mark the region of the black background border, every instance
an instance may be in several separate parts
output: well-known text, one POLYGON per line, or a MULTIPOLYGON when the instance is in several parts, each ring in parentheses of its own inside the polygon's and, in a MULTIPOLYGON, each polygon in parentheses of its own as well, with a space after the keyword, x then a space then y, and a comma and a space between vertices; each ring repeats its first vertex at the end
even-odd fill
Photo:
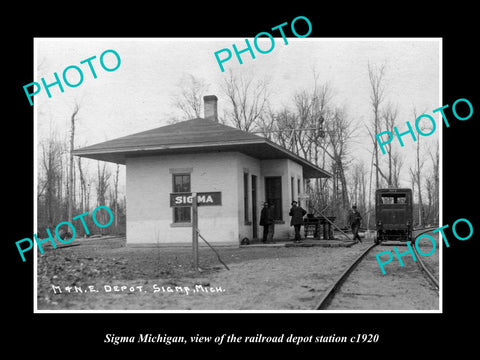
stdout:
POLYGON ((381 334, 378 344, 354 344, 262 345, 269 350, 295 351, 312 348, 320 353, 334 351, 338 354, 345 349, 370 353, 380 351, 386 356, 399 352, 407 354, 416 349, 430 354, 450 348, 461 346, 462 352, 474 347, 476 325, 472 323, 476 302, 472 283, 476 281, 475 263, 478 252, 478 216, 472 206, 477 200, 475 184, 476 170, 475 138, 479 112, 478 91, 474 92, 474 83, 478 81, 476 46, 474 9, 459 2, 447 9, 413 7, 404 3, 379 8, 373 5, 351 8, 346 2, 337 8, 327 8, 321 4, 294 8, 290 4, 270 6, 264 12, 245 3, 227 4, 202 3, 177 9, 156 5, 155 11, 138 3, 127 11, 114 4, 104 10, 89 5, 66 8, 48 8, 38 5, 13 13, 11 22, 3 25, 6 42, 3 67, 7 82, 4 90, 6 114, 4 121, 3 171, 6 197, 4 217, 3 262, 5 281, 3 294, 7 320, 3 321, 7 336, 5 343, 13 350, 24 353, 25 346, 50 355, 85 350, 85 357, 92 350, 119 354, 131 348, 160 355, 172 351, 177 354, 186 348, 211 356, 213 351, 240 350, 255 351, 260 345, 210 344, 184 346, 149 344, 112 346, 103 342, 106 333, 129 336, 147 332, 187 336, 199 334, 209 336, 235 333, 239 336, 262 334, 268 336, 292 333, 296 335, 351 335, 366 333, 381 334), (443 224, 451 224, 459 218, 468 218, 474 226, 474 236, 467 241, 450 240, 451 247, 443 250, 444 314, 154 314, 33 314, 33 256, 22 264, 14 242, 33 235, 33 112, 23 92, 23 85, 33 81, 33 37, 230 37, 253 38, 256 34, 301 15, 308 17, 312 24, 312 37, 443 37, 443 104, 451 104, 459 98, 467 98, 473 104, 474 114, 467 122, 454 120, 450 107, 446 111, 451 127, 443 129, 443 224))

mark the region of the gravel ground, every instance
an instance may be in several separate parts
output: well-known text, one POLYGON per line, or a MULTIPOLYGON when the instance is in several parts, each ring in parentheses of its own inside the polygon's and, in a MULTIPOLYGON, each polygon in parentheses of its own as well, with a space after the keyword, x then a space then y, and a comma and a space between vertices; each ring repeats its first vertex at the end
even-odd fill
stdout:
POLYGON ((218 248, 219 253, 231 270, 226 270, 218 261, 215 254, 208 248, 200 248, 200 266, 203 270, 200 276, 195 276, 191 266, 192 252, 190 248, 128 248, 124 246, 124 239, 94 239, 80 241, 81 245, 60 249, 52 249, 38 257, 38 286, 37 299, 38 309, 151 310, 155 309, 182 310, 194 309, 225 310, 248 309, 268 310, 283 309, 308 309, 314 306, 312 302, 361 251, 363 245, 356 245, 348 248, 298 247, 274 247, 218 248), (76 288, 67 293, 68 286, 76 288), (52 285, 59 286, 54 292, 52 285), (113 286, 119 286, 115 292, 113 286), (122 291, 122 286, 128 287, 122 291))
MULTIPOLYGON (((272 247, 218 248, 221 257, 229 267, 229 272, 218 261, 215 254, 208 248, 200 248, 200 266, 203 270, 197 277, 191 266, 192 248, 126 248, 124 238, 102 238, 98 239, 78 240, 79 245, 61 249, 52 249, 38 256, 38 271, 37 305, 39 310, 251 310, 309 310, 313 308, 321 295, 343 271, 371 242, 367 241, 350 247, 272 247)), ((381 274, 378 265, 376 271, 381 274)))

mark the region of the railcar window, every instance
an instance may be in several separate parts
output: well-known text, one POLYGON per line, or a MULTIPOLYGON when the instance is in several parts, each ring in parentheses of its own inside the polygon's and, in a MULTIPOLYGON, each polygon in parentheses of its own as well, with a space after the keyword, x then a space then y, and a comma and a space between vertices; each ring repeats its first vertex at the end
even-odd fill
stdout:
POLYGON ((384 204, 405 204, 407 203, 407 199, 406 194, 382 194, 381 197, 381 203, 384 204))

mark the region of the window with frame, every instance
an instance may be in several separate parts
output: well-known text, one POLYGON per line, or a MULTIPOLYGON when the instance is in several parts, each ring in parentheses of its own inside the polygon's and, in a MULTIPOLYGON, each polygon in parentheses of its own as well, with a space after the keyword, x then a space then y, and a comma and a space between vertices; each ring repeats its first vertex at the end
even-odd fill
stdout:
POLYGON ((379 203, 384 204, 406 204, 408 203, 406 194, 381 194, 380 198, 381 202, 379 203))
MULTIPOLYGON (((173 180, 172 178, 173 186, 173 193, 191 193, 191 183, 190 174, 173 174, 173 180)), ((183 206, 184 207, 173 207, 173 223, 191 223, 191 207, 187 207, 183 206)))

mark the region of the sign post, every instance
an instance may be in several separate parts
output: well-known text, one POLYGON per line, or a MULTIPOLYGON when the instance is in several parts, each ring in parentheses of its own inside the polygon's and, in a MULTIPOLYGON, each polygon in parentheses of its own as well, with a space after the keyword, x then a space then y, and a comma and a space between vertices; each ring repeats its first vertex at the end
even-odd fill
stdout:
MULTIPOLYGON (((170 207, 191 207, 192 209, 191 213, 192 233, 193 262, 193 266, 196 274, 198 275, 199 269, 199 248, 198 241, 199 235, 201 236, 198 231, 198 206, 222 206, 221 196, 221 192, 195 192, 191 193, 170 193, 170 207)), ((206 242, 207 242, 203 237, 201 238, 206 242)))
POLYGON ((192 198, 191 196, 192 202, 192 236, 193 258, 193 264, 196 275, 197 273, 198 275, 199 256, 198 251, 198 212, 197 199, 197 195, 196 193, 192 193, 192 198))

